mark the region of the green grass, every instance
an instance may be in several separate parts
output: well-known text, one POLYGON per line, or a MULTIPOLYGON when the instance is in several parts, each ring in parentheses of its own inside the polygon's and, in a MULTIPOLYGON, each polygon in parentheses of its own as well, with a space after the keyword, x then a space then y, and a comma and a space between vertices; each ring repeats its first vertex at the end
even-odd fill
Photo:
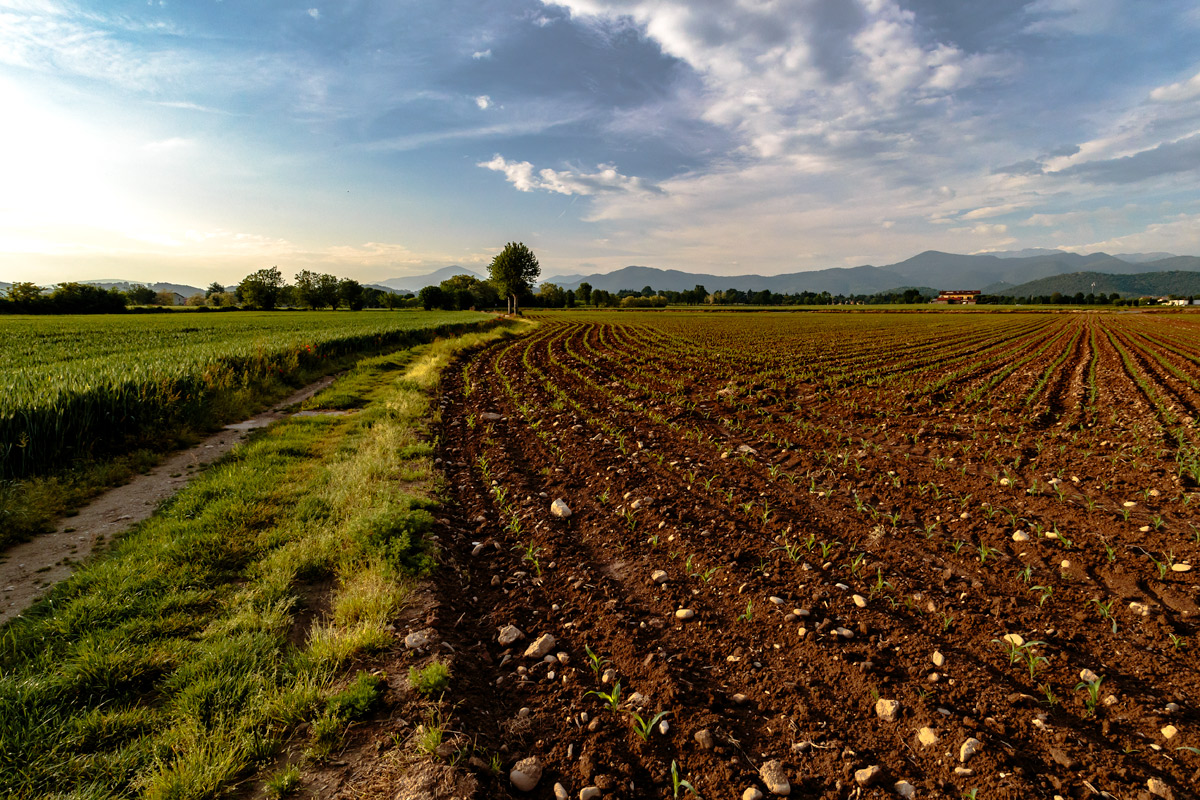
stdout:
POLYGON ((449 686, 450 672, 446 665, 435 660, 423 668, 411 667, 409 673, 409 681, 413 688, 419 693, 427 696, 444 691, 449 686))
POLYGON ((295 418, 265 429, 213 467, 97 560, 54 589, 38 606, 0 631, 0 797, 195 798, 216 796, 256 763, 271 758, 299 723, 308 721, 335 745, 348 720, 367 702, 369 675, 334 693, 346 663, 395 641, 386 624, 404 602, 412 573, 430 569, 435 555, 424 535, 431 523, 433 471, 423 433, 432 418, 428 395, 453 352, 502 333, 470 335, 425 346, 402 374, 388 370, 382 356, 373 380, 359 384, 362 410, 351 416, 295 418), (306 632, 296 628, 304 586, 323 580, 333 582, 332 610, 306 632))

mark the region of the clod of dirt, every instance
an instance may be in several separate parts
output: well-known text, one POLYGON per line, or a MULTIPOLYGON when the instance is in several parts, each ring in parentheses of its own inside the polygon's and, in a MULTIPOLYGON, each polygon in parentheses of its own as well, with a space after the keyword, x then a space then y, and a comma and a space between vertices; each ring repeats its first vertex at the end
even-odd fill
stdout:
POLYGON ((875 712, 880 719, 886 722, 893 722, 900 708, 900 704, 898 701, 880 698, 875 705, 875 712))
POLYGON ((779 760, 770 760, 762 765, 760 769, 760 778, 771 793, 780 796, 786 796, 790 794, 790 783, 784 772, 782 764, 779 760))
POLYGON ((1171 788, 1160 779, 1152 777, 1147 780, 1147 787, 1151 794, 1159 797, 1166 798, 1166 800, 1172 800, 1173 794, 1171 788))
POLYGON ((535 755, 521 760, 516 763, 510 773, 510 780, 517 789, 524 792, 529 792, 536 786, 540 779, 542 772, 540 760, 535 755))
POLYGON ((712 750, 715 746, 715 741, 711 732, 707 729, 701 729, 694 734, 694 738, 703 750, 712 750))

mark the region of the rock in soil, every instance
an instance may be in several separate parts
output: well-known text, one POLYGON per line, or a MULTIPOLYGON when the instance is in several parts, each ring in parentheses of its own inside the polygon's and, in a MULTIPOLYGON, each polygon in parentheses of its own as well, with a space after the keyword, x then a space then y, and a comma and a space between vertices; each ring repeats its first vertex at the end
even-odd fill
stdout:
POLYGON ((894 791, 899 795, 906 800, 912 800, 916 794, 916 789, 912 784, 906 781, 899 781, 894 784, 894 791))
POLYGON ((930 727, 922 727, 917 732, 917 736, 918 740, 923 747, 931 746, 937 742, 939 738, 936 731, 930 727))
POLYGON ((524 654, 525 658, 542 659, 556 646, 556 639, 552 634, 546 633, 541 636, 533 643, 528 647, 524 654))
POLYGON ((537 785, 542 773, 542 768, 538 757, 532 756, 517 762, 510 773, 510 780, 517 789, 523 792, 529 792, 537 785))
POLYGON ((568 505, 561 499, 555 499, 550 506, 551 513, 556 517, 563 519, 569 518, 572 514, 572 512, 568 505))
POLYGON ((694 734, 694 738, 703 750, 712 750, 715 745, 715 741, 711 732, 707 729, 703 729, 698 731, 694 734))
POLYGON ((771 793, 780 796, 786 796, 790 794, 790 784, 783 769, 782 763, 777 760, 772 760, 763 764, 760 770, 760 778, 771 793))
POLYGON ((880 698, 875 705, 875 714, 882 720, 888 722, 894 722, 900 707, 900 703, 898 701, 880 698))
POLYGON ((871 765, 866 768, 855 771, 854 777, 856 782, 859 786, 864 788, 872 786, 879 781, 883 773, 882 769, 877 765, 871 765))
POLYGON ((742 793, 742 800, 762 800, 764 796, 762 792, 756 787, 749 787, 742 793))
POLYGON ((982 744, 978 739, 972 737, 967 739, 961 746, 959 754, 960 762, 965 763, 971 759, 981 748, 982 744))
POLYGON ((513 625, 508 625, 499 630, 498 643, 503 647, 507 647, 523 638, 524 634, 520 629, 513 625))

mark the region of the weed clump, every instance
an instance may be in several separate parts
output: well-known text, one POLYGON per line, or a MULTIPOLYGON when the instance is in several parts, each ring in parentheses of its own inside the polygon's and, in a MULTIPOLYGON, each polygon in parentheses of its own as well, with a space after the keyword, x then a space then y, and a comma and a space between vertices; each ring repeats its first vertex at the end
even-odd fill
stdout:
POLYGON ((428 696, 443 691, 448 687, 450 676, 449 668, 441 662, 435 661, 420 669, 411 666, 409 673, 409 682, 418 693, 428 696))

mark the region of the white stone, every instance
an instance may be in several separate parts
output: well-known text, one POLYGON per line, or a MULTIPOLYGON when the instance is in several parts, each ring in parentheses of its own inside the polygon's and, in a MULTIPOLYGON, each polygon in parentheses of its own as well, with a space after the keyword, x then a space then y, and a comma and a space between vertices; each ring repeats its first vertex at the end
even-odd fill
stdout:
POLYGON ((778 759, 765 762, 760 769, 760 778, 771 793, 780 796, 786 796, 790 794, 790 784, 783 769, 782 763, 778 759))
POLYGON ((1149 616, 1151 612, 1149 606, 1144 603, 1136 601, 1129 602, 1129 608, 1132 612, 1141 616, 1149 616))
POLYGON ((654 571, 651 575, 652 581, 657 584, 664 584, 668 581, 669 577, 666 571, 660 569, 654 571))
POLYGON ((1025 640, 1018 634, 1010 633, 1003 636, 1002 639, 1005 643, 1019 647, 1025 644, 1025 640))
POLYGON ((894 784, 894 789, 896 793, 906 800, 912 800, 916 795, 916 788, 911 784, 906 781, 899 781, 894 784))
POLYGON ((764 795, 758 788, 752 786, 745 790, 742 795, 742 800, 763 800, 764 795))
POLYGON ((569 794, 564 786, 560 783, 556 783, 553 788, 554 793, 556 800, 568 800, 569 794))
POLYGON ((685 609, 680 609, 675 612, 675 617, 680 620, 690 620, 695 616, 695 612, 691 609, 683 608, 685 609))
POLYGON ((1173 725, 1168 725, 1163 727, 1160 732, 1165 739, 1169 740, 1175 737, 1178 733, 1178 729, 1173 725))
POLYGON ((1080 671, 1079 676, 1082 681, 1089 683, 1095 683, 1100 680, 1100 676, 1092 670, 1087 668, 1080 671))
POLYGON ((510 773, 510 780, 517 789, 523 792, 529 792, 535 787, 540 779, 542 772, 540 761, 535 755, 517 762, 510 773))
POLYGON ((837 635, 847 639, 851 639, 854 638, 854 633, 848 629, 844 627, 838 627, 836 630, 837 635))
POLYGON ((771 596, 767 599, 773 604, 777 606, 781 606, 785 604, 785 600, 777 596, 771 596))
POLYGON ((959 753, 960 762, 965 763, 971 759, 979 750, 983 746, 979 740, 972 737, 967 739, 961 746, 959 753))
POLYGON ((429 642, 429 637, 427 632, 423 631, 419 631, 408 634, 405 638, 405 646, 409 649, 422 649, 428 646, 429 642))
POLYGON ((1183 563, 1176 563, 1171 566, 1172 571, 1179 572, 1181 573, 1190 571, 1192 568, 1189 564, 1183 563))
POLYGON ((863 769, 856 770, 854 775, 856 783, 861 787, 869 787, 875 784, 882 776, 883 770, 877 765, 871 765, 863 769))
POLYGON ((920 744, 924 747, 930 746, 938 742, 939 738, 936 731, 932 728, 927 726, 920 728, 917 732, 917 737, 920 744))
POLYGON ((572 514, 572 512, 568 505, 561 499, 556 499, 551 503, 550 510, 554 516, 564 519, 569 518, 572 514))
POLYGON ((900 702, 893 700, 880 698, 876 703, 874 709, 877 716, 882 720, 889 722, 893 722, 900 708, 900 702))
POLYGON ((1012 534, 1012 540, 1018 542, 1026 542, 1030 538, 1028 534, 1022 531, 1017 531, 1012 534))
POLYGON ((593 800, 600 797, 601 793, 600 789, 594 786, 582 788, 579 794, 580 800, 593 800))
POLYGON ((852 600, 857 607, 861 608, 865 608, 867 605, 867 600, 862 596, 858 594, 852 595, 852 600))
POLYGON ((498 636, 498 642, 502 647, 506 647, 524 638, 524 634, 520 629, 513 625, 507 625, 500 629, 498 636))
POLYGON ((931 660, 934 665, 939 668, 944 667, 946 660, 943 654, 939 651, 935 651, 931 656, 931 660))
POLYGON ((556 639, 552 634, 546 633, 541 636, 533 643, 528 647, 524 654, 526 658, 542 659, 556 646, 556 639))
POLYGON ((1150 793, 1156 796, 1166 798, 1172 796, 1172 791, 1162 780, 1152 777, 1147 780, 1147 787, 1150 793))

